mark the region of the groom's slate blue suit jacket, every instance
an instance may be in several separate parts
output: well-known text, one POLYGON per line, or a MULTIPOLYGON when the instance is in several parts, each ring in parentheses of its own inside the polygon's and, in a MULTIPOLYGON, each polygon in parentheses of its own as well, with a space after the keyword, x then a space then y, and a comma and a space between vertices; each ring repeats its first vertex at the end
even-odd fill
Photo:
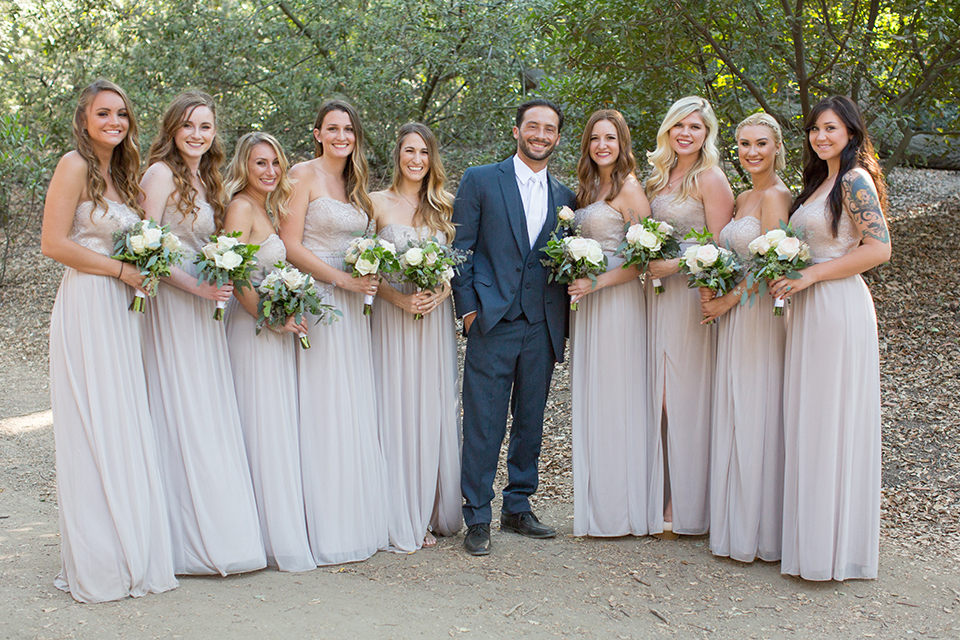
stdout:
POLYGON ((549 189, 547 218, 536 243, 531 250, 527 234, 525 214, 511 156, 503 162, 468 169, 461 180, 454 206, 453 221, 457 228, 454 247, 472 252, 452 282, 454 299, 458 318, 476 310, 480 331, 486 333, 501 320, 527 287, 539 287, 543 292, 543 315, 546 320, 556 360, 562 362, 565 337, 567 333, 568 301, 565 284, 547 283, 548 270, 539 263, 545 255, 540 249, 545 246, 551 232, 556 226, 558 206, 575 207, 575 195, 547 173, 549 189))

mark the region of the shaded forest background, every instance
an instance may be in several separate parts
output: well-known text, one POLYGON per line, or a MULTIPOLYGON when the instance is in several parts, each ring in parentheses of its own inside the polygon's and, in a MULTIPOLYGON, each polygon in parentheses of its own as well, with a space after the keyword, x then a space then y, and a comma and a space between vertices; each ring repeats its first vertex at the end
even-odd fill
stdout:
POLYGON ((396 128, 408 120, 424 121, 438 134, 448 171, 455 180, 469 166, 506 157, 515 146, 509 129, 517 103, 536 94, 561 102, 568 117, 556 170, 569 173, 576 160, 582 122, 596 108, 611 107, 622 110, 632 128, 634 149, 641 166, 669 104, 684 95, 699 94, 712 100, 721 122, 721 144, 729 159, 734 157, 732 130, 745 115, 763 108, 785 126, 793 179, 800 162, 800 129, 804 116, 822 96, 838 93, 853 96, 863 108, 889 168, 910 159, 918 138, 935 144, 920 160, 936 166, 937 154, 948 154, 960 131, 960 3, 931 0, 677 0, 329 0, 221 0, 0 0, 0 224, 4 257, 38 208, 51 166, 70 145, 70 119, 80 90, 97 77, 111 78, 128 91, 140 118, 143 149, 156 133, 159 116, 171 98, 188 87, 206 90, 219 101, 221 135, 228 151, 241 133, 256 129, 275 133, 294 159, 310 156, 312 123, 319 103, 332 96, 346 97, 360 109, 369 139, 369 157, 375 176, 386 176, 396 128))

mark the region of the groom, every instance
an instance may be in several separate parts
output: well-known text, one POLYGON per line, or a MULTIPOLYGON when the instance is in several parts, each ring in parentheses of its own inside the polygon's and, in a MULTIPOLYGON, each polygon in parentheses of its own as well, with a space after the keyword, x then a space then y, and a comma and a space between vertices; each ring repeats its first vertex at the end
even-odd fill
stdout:
POLYGON ((547 283, 548 271, 540 262, 560 205, 575 207, 575 195, 547 173, 547 161, 558 142, 564 118, 559 107, 546 99, 534 99, 519 105, 513 134, 517 142, 517 153, 501 163, 469 168, 462 177, 454 203, 453 222, 458 227, 454 247, 472 252, 452 282, 457 314, 463 317, 467 345, 464 369, 462 474, 463 512, 468 529, 463 545, 470 555, 490 554, 491 503, 499 453, 505 433, 508 407, 513 417, 508 452, 508 483, 504 489, 500 529, 535 538, 553 538, 557 531, 541 523, 532 512, 528 499, 537 489, 544 409, 555 363, 562 360, 567 324, 567 298, 564 285, 547 283))

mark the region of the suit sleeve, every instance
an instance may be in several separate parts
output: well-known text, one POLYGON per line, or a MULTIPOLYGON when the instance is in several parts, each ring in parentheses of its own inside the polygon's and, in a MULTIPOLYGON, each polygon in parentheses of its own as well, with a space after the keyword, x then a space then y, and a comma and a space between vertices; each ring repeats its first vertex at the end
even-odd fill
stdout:
POLYGON ((452 284, 456 313, 457 317, 462 317, 466 314, 479 310, 474 285, 474 252, 476 248, 481 216, 481 205, 479 189, 476 182, 475 173, 472 169, 468 169, 463 176, 459 185, 455 200, 452 220, 457 229, 453 246, 457 249, 468 252, 467 260, 459 266, 458 274, 453 277, 452 284))

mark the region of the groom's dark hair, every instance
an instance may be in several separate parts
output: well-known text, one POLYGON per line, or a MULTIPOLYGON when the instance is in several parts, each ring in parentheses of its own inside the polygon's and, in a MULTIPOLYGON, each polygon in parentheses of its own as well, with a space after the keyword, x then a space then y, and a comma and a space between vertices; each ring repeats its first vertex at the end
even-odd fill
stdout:
POLYGON ((526 111, 535 107, 546 107, 551 109, 558 115, 558 132, 563 129, 564 118, 563 114, 559 106, 553 102, 549 100, 541 98, 535 98, 525 102, 518 106, 516 118, 516 126, 519 128, 522 124, 526 111))

